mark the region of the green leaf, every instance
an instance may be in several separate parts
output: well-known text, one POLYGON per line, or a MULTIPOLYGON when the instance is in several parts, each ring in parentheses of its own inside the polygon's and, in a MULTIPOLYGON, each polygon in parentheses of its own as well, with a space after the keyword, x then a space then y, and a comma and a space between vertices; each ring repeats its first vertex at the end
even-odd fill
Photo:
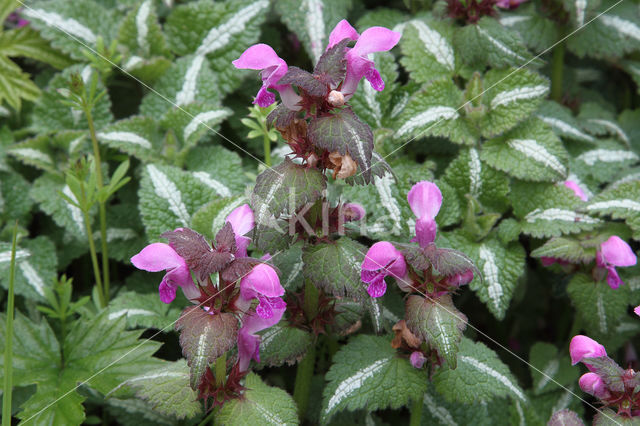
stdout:
POLYGON ((433 382, 437 391, 443 395, 450 402, 470 403, 476 401, 489 401, 497 397, 509 396, 522 402, 527 402, 527 398, 508 368, 498 357, 496 353, 479 342, 475 343, 466 337, 461 340, 458 356, 457 368, 443 367, 433 375, 433 382))
POLYGON ((615 411, 609 408, 604 408, 596 413, 593 420, 593 426, 634 426, 637 424, 636 419, 618 415, 615 411))
POLYGON ((356 116, 352 110, 345 108, 334 114, 328 115, 311 120, 307 132, 309 139, 314 146, 333 152, 339 152, 341 156, 349 155, 358 165, 357 173, 362 174, 366 182, 370 182, 371 170, 371 158, 373 150, 373 135, 371 129, 356 116))
POLYGON ((580 212, 584 203, 569 189, 562 185, 517 181, 512 184, 512 191, 510 196, 514 209, 515 216, 520 220, 521 232, 539 238, 557 236, 595 229, 602 224, 601 220, 580 212))
POLYGON ((551 344, 539 342, 531 347, 529 359, 531 366, 530 368, 533 381, 533 392, 537 395, 545 393, 557 391, 559 386, 568 386, 577 381, 579 374, 577 369, 571 366, 571 361, 568 356, 559 356, 557 348, 551 344))
POLYGON ((413 80, 419 83, 428 83, 434 80, 452 77, 459 66, 459 58, 455 55, 452 43, 454 28, 442 22, 434 20, 423 21, 415 19, 403 24, 403 35, 400 42, 403 54, 401 61, 402 65, 408 70, 413 80))
POLYGON ((452 369, 456 369, 458 346, 467 323, 467 317, 456 309, 452 301, 451 296, 447 294, 435 299, 429 299, 415 295, 409 296, 406 303, 406 314, 407 326, 413 334, 437 349, 439 356, 445 359, 447 363, 452 369))
POLYGON ((155 120, 148 117, 136 116, 118 121, 100 130, 96 135, 99 141, 108 146, 147 162, 152 162, 158 159, 160 155, 162 139, 157 127, 155 120))
POLYGON ((208 366, 235 345, 237 339, 238 321, 233 314, 228 313, 210 314, 198 306, 190 306, 183 311, 175 326, 180 333, 180 346, 190 368, 190 384, 192 389, 196 390, 208 366))
POLYGON ((596 247, 584 247, 580 240, 570 238, 558 237, 554 237, 541 246, 531 252, 531 256, 537 258, 546 257, 564 260, 574 264, 587 263, 593 261, 596 255, 596 247))
POLYGON ((298 425, 298 416, 296 406, 292 397, 285 391, 279 388, 266 385, 257 374, 251 373, 246 378, 245 385, 247 389, 242 398, 229 401, 225 404, 215 417, 215 425, 222 425, 271 424, 276 425, 298 425))
POLYGON ((621 146, 618 142, 611 140, 600 140, 597 148, 585 151, 580 154, 575 158, 575 162, 572 167, 575 171, 580 171, 585 175, 592 176, 600 183, 609 182, 622 170, 627 168, 631 165, 637 163, 640 157, 634 152, 621 146))
POLYGON ((290 30, 296 34, 302 43, 313 63, 317 62, 325 50, 329 34, 337 23, 347 15, 352 5, 352 0, 306 0, 301 2, 294 0, 283 0, 275 3, 275 9, 280 15, 282 20, 290 30))
MULTIPOLYGON (((38 178, 34 182, 30 192, 31 197, 38 203, 40 208, 47 214, 51 216, 55 223, 66 230, 76 239, 85 242, 87 241, 87 235, 82 211, 76 206, 71 204, 57 194, 62 193, 74 201, 75 197, 69 187, 61 177, 48 174, 44 174, 38 178)), ((89 214, 90 220, 93 218, 93 214, 89 214)), ((92 213, 97 209, 93 208, 92 213)))
POLYGON ((440 233, 438 243, 439 247, 447 246, 461 251, 470 257, 481 273, 481 276, 475 275, 470 287, 485 304, 496 318, 503 319, 508 308, 519 279, 524 271, 525 253, 522 247, 517 241, 506 245, 499 240, 496 235, 492 235, 478 243, 471 241, 459 233, 440 233))
POLYGON ((482 98, 483 103, 487 106, 487 112, 480 124, 483 136, 490 137, 500 134, 511 129, 519 122, 528 117, 532 112, 536 110, 548 92, 549 88, 548 80, 535 72, 524 69, 509 68, 502 70, 491 69, 484 77, 484 83, 485 91, 482 98))
POLYGON ((276 256, 272 257, 272 262, 280 271, 281 283, 284 288, 289 291, 297 291, 304 283, 302 270, 304 265, 302 257, 304 242, 302 241, 298 241, 276 256))
POLYGON ((449 138, 453 142, 463 144, 475 144, 476 136, 465 120, 461 119, 460 110, 463 104, 463 92, 449 79, 435 81, 420 91, 413 95, 409 102, 397 119, 398 125, 394 136, 398 139, 416 138, 423 136, 441 136, 449 138))
POLYGON ((327 373, 326 378, 329 382, 324 389, 323 396, 324 401, 321 416, 325 423, 340 411, 347 410, 352 411, 365 408, 369 411, 388 408, 395 409, 408 405, 409 401, 417 395, 422 395, 426 390, 428 381, 424 370, 413 368, 407 359, 397 357, 396 350, 391 347, 389 338, 376 336, 358 335, 336 353, 333 358, 333 364, 327 373))
POLYGON ((130 387, 135 391, 136 397, 145 401, 152 406, 153 410, 165 415, 173 416, 179 419, 192 418, 202 412, 201 404, 197 399, 197 393, 189 386, 189 367, 184 359, 173 362, 165 362, 158 368, 128 379, 115 388, 112 393, 124 388, 130 387))
POLYGON ((30 183, 19 174, 13 173, 0 172, 0 220, 8 223, 14 220, 20 220, 21 223, 29 223, 26 217, 29 213, 34 203, 33 199, 29 195, 30 183))
POLYGON ((195 102, 210 105, 217 105, 221 98, 219 83, 219 77, 213 71, 203 56, 189 55, 181 57, 174 61, 170 68, 158 79, 153 86, 154 91, 149 92, 143 99, 140 108, 140 114, 151 117, 161 117, 166 113, 176 109, 180 109, 195 102))
POLYGON ((133 55, 135 56, 125 57, 122 62, 122 68, 133 76, 150 85, 155 84, 158 79, 171 67, 172 61, 164 57, 155 57, 146 59, 133 55))
POLYGON ((284 162, 272 168, 265 170, 257 177, 255 186, 251 196, 251 205, 255 215, 255 224, 269 224, 272 216, 277 218, 282 214, 292 214, 298 209, 308 203, 313 203, 320 197, 322 192, 326 187, 326 181, 320 170, 305 167, 296 164, 286 157, 284 162))
POLYGON ((589 335, 596 339, 600 337, 606 338, 609 334, 613 333, 616 327, 625 315, 629 297, 628 286, 622 286, 615 290, 611 289, 604 281, 596 282, 590 277, 584 274, 577 274, 571 280, 567 288, 567 292, 589 335))
POLYGON ((118 39, 119 45, 127 47, 131 53, 142 58, 149 58, 155 56, 168 56, 169 54, 165 38, 159 23, 155 7, 155 3, 151 0, 143 0, 138 6, 131 9, 120 26, 118 32, 118 39))
POLYGON ((196 178, 194 174, 172 167, 153 164, 148 164, 144 169, 139 191, 139 208, 147 235, 152 239, 157 239, 161 233, 180 227, 190 227, 192 215, 201 207, 216 196, 216 192, 196 178))
POLYGON ((582 29, 567 39, 567 48, 573 53, 580 57, 588 56, 593 58, 620 57, 627 53, 637 50, 640 39, 640 21, 637 11, 632 4, 627 4, 623 2, 604 14, 599 14, 614 5, 614 1, 603 1, 599 9, 591 11, 584 19, 588 20, 597 17, 582 29))
MULTIPOLYGON (((31 128, 38 133, 58 132, 62 130, 87 130, 88 126, 86 118, 83 112, 77 109, 67 106, 62 103, 65 99, 57 90, 63 88, 68 90, 72 73, 80 74, 86 85, 90 82, 92 74, 96 72, 90 66, 74 65, 55 75, 49 82, 47 88, 37 102, 34 108, 31 128)), ((102 128, 113 120, 113 116, 111 112, 111 102, 108 94, 100 99, 91 111, 96 129, 102 128)), ((98 90, 104 90, 102 83, 98 81, 98 90)))
POLYGON ((0 54, 10 57, 17 57, 19 56, 26 57, 47 63, 58 69, 64 69, 74 63, 65 55, 51 48, 49 42, 43 39, 38 32, 27 26, 24 27, 18 28, 0 33, 0 54))
POLYGON ((114 39, 118 21, 115 9, 105 7, 98 2, 90 0, 54 0, 31 2, 29 7, 23 10, 22 15, 29 20, 31 25, 38 30, 45 39, 50 40, 53 47, 69 55, 74 59, 85 60, 83 53, 86 49, 85 45, 95 49, 97 38, 102 37, 106 46, 114 39))
MULTIPOLYGON (((165 29, 169 45, 176 54, 182 56, 192 54, 188 58, 192 70, 198 62, 204 58, 220 83, 217 89, 221 96, 231 92, 239 86, 243 72, 239 72, 231 63, 247 48, 258 41, 261 26, 268 11, 269 1, 265 0, 254 1, 248 0, 229 0, 221 2, 213 2, 206 0, 200 0, 176 6, 167 18, 165 29)), ((179 81, 184 90, 182 77, 179 81)))
POLYGON ((511 66, 523 66, 531 61, 532 65, 541 65, 541 60, 535 60, 522 43, 518 34, 514 31, 503 26, 495 19, 485 16, 479 20, 476 24, 468 25, 454 33, 454 50, 459 53, 465 62, 476 69, 482 69, 485 64, 495 68, 503 68, 511 66))
POLYGON ((563 138, 577 141, 594 143, 597 140, 585 132, 583 132, 578 122, 573 116, 570 110, 566 107, 552 101, 544 101, 536 114, 539 119, 552 128, 557 135, 563 138))
POLYGON ((166 332, 172 331, 173 327, 171 327, 178 318, 180 314, 180 310, 176 307, 169 304, 162 303, 159 298, 157 293, 148 294, 132 291, 123 291, 110 301, 108 309, 109 313, 108 318, 112 320, 116 319, 122 316, 126 317, 127 326, 130 328, 142 327, 147 328, 154 328, 166 332))
MULTIPOLYGON (((180 109, 175 108, 169 111, 164 117, 161 123, 165 129, 173 131, 180 142, 181 149, 189 149, 196 146, 199 142, 207 137, 218 136, 217 132, 221 123, 233 114, 229 109, 202 103, 195 103, 186 106, 180 109)), ((217 148, 221 151, 222 147, 217 146, 212 148, 217 148)), ((212 157, 208 159, 216 159, 216 157, 212 157)))
POLYGON ((482 163, 477 149, 471 148, 467 150, 461 150, 457 158, 450 163, 445 172, 444 179, 448 183, 456 190, 456 194, 461 205, 466 205, 468 201, 466 196, 470 196, 477 200, 489 212, 504 212, 508 207, 509 180, 505 174, 490 167, 482 163))
POLYGON ((558 34, 558 28, 555 22, 540 14, 533 5, 527 4, 522 4, 515 12, 509 12, 501 11, 499 20, 500 24, 517 32, 527 46, 537 52, 541 52, 547 49, 555 43, 560 38, 558 34))
POLYGON ((359 243, 347 237, 342 237, 335 241, 310 245, 304 248, 302 258, 304 263, 303 272, 304 278, 309 280, 318 288, 328 293, 338 297, 350 296, 362 300, 368 297, 365 284, 360 279, 361 266, 366 252, 366 247, 359 243))
POLYGON ((261 337, 260 346, 260 362, 256 368, 283 366, 283 364, 292 365, 300 361, 306 353, 310 345, 314 344, 312 335, 304 330, 290 326, 284 321, 280 321, 279 323, 263 331, 258 333, 261 337))
MULTIPOLYGON (((57 265, 57 260, 55 246, 47 237, 41 236, 32 239, 25 239, 21 241, 16 252, 16 263, 14 292, 31 300, 41 301, 45 300, 45 289, 51 288, 56 277, 57 265)), ((8 288, 9 284, 10 261, 11 257, 11 244, 6 242, 0 242, 0 283, 4 288, 8 288)))
POLYGON ((24 73, 19 66, 7 58, 0 56, 0 102, 5 101, 16 110, 20 110, 21 106, 22 100, 35 101, 41 94, 40 90, 31 80, 28 74, 24 73))
POLYGON ((568 156, 561 142, 554 133, 538 120, 529 120, 504 135, 486 142, 482 147, 481 159, 496 169, 501 170, 512 176, 529 181, 556 181, 566 179, 567 171, 566 163, 568 156))
POLYGON ((635 181, 624 183, 604 191, 589 201, 585 211, 590 213, 594 213, 602 217, 609 216, 615 219, 624 219, 626 224, 633 230, 633 239, 640 239, 640 201, 640 181, 635 181))

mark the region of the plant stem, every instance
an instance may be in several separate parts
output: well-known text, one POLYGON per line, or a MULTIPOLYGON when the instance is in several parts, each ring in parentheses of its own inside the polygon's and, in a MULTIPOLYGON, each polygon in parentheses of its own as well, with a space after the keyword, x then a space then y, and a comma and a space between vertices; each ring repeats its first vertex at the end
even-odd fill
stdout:
MULTIPOLYGON (((316 347, 314 342, 309 348, 306 355, 298 365, 295 382, 293 398, 297 405, 299 418, 303 421, 308 406, 311 381, 313 376, 316 358, 316 347)), ((319 293, 317 289, 309 279, 305 283, 304 306, 305 315, 310 322, 317 314, 319 293)))
MULTIPOLYGON (((101 307, 104 308, 108 305, 107 304, 104 293, 100 271, 92 232, 90 224, 90 219, 87 211, 83 210, 83 216, 87 235, 89 244, 89 249, 95 278, 98 289, 98 293, 101 307)), ((82 189, 82 198, 86 199, 84 187, 82 189)))
POLYGON ((421 424, 421 420, 423 407, 423 403, 422 398, 413 399, 413 403, 410 412, 410 421, 409 426, 418 426, 421 424))
POLYGON ((271 167, 271 142, 269 138, 267 133, 263 134, 264 147, 265 165, 266 163, 267 167, 271 167))
MULTIPOLYGON (((104 307, 108 303, 109 297, 109 284, 110 280, 109 275, 109 261, 106 232, 106 207, 105 202, 99 200, 99 208, 102 258, 102 269, 104 288, 104 292, 103 296, 105 300, 104 307)), ((90 105, 85 105, 85 113, 88 123, 92 143, 95 162, 95 166, 97 189, 99 193, 102 191, 103 185, 101 166, 101 161, 100 150, 96 135, 94 123, 92 117, 90 105)))
POLYGON ((215 364, 215 380, 218 387, 224 386, 226 379, 226 367, 227 355, 226 353, 216 359, 215 364))
POLYGON ((562 101, 563 89, 563 73, 564 65, 565 47, 565 43, 563 42, 555 46, 553 50, 552 63, 551 95, 551 98, 557 102, 562 101))
POLYGON ((9 283, 7 308, 6 317, 6 324, 4 360, 3 402, 2 421, 2 426, 11 426, 12 388, 12 354, 13 332, 14 306, 14 288, 16 256, 17 235, 18 224, 16 220, 13 231, 9 283))

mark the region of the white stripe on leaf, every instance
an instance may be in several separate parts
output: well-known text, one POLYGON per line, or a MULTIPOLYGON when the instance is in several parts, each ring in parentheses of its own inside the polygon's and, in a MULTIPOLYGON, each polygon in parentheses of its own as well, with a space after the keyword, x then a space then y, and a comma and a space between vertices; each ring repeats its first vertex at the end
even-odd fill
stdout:
POLYGON ((201 182, 207 186, 215 191, 219 195, 223 197, 231 197, 231 192, 229 188, 219 181, 215 179, 208 173, 201 171, 198 172, 193 172, 194 177, 195 177, 201 182))
MULTIPOLYGON (((65 204, 70 211, 71 217, 79 232, 81 236, 86 236, 86 230, 85 230, 83 214, 79 207, 70 203, 66 200, 63 200, 65 204)), ((62 192, 66 196, 73 201, 77 203, 77 199, 69 187, 70 186, 65 185, 62 192)))
POLYGON ((626 20, 614 15, 606 15, 606 14, 599 17, 600 21, 605 25, 610 27, 625 36, 630 37, 640 42, 640 27, 633 22, 628 20, 626 20))
POLYGON ((388 211, 390 216, 393 221, 393 228, 391 232, 395 233, 400 230, 401 212, 400 207, 397 201, 393 196, 391 185, 394 177, 390 174, 386 174, 381 178, 375 175, 374 180, 374 185, 379 194, 382 206, 388 211))
POLYGON ((507 377, 502 374, 489 366, 481 362, 474 358, 467 356, 463 355, 459 357, 460 361, 461 361, 473 367, 481 372, 494 378, 506 387, 522 401, 526 401, 526 397, 519 388, 507 377))
POLYGON ((204 61, 204 56, 196 55, 188 68, 186 72, 181 90, 176 95, 176 104, 180 106, 188 104, 194 101, 197 93, 197 80, 204 61))
MULTIPOLYGON (((21 259, 27 258, 32 255, 31 254, 28 250, 22 249, 17 249, 15 255, 16 262, 17 261, 21 259)), ((11 258, 11 251, 7 251, 3 252, 0 252, 0 263, 10 262, 11 258)))
POLYGON ((388 364, 391 358, 384 358, 374 362, 374 363, 358 371, 353 375, 340 382, 334 393, 329 400, 325 413, 328 413, 332 411, 342 402, 356 391, 363 386, 366 381, 375 375, 384 367, 388 364))
POLYGON ((21 13, 27 17, 33 19, 38 19, 42 21, 47 25, 56 28, 56 29, 61 28, 67 33, 79 38, 90 44, 94 44, 97 39, 96 35, 87 27, 72 18, 66 18, 55 12, 50 12, 40 9, 25 8, 21 13))
POLYGON ((640 203, 636 201, 629 199, 621 199, 617 200, 613 200, 597 202, 591 204, 587 206, 587 210, 593 210, 616 209, 618 208, 640 212, 640 203))
POLYGON ((494 253, 484 244, 480 246, 479 253, 479 257, 483 263, 482 268, 483 275, 485 280, 488 284, 487 289, 488 295, 492 302, 496 310, 500 310, 500 305, 503 294, 502 286, 500 282, 498 265, 496 263, 496 259, 494 253))
POLYGON ((427 408, 432 415, 434 417, 442 424, 448 426, 458 426, 454 419, 450 412, 444 407, 438 406, 435 400, 426 392, 423 397, 423 403, 427 408))
POLYGON ((156 316, 157 313, 147 310, 141 309, 137 309, 131 308, 133 309, 123 309, 113 312, 108 315, 108 320, 113 320, 122 316, 156 316))
POLYGON ((485 29, 480 27, 481 26, 476 26, 478 33, 487 39, 492 44, 505 54, 509 56, 514 57, 519 60, 525 61, 525 58, 515 52, 505 45, 500 41, 491 36, 485 29))
POLYGON ((443 65, 449 70, 453 71, 455 68, 455 58, 453 49, 445 37, 435 30, 430 28, 423 21, 412 21, 411 24, 417 29, 419 39, 423 42, 425 50, 435 57, 436 61, 443 65))
POLYGON ((25 260, 18 264, 21 271, 28 284, 32 286, 38 294, 44 297, 45 294, 44 291, 45 284, 42 279, 33 267, 29 262, 25 260))
POLYGON ((575 127, 559 119, 542 115, 538 115, 538 118, 547 124, 556 129, 564 133, 569 134, 581 139, 591 142, 596 141, 593 137, 581 131, 575 127))
POLYGON ((209 122, 229 115, 229 112, 226 110, 212 110, 203 112, 196 115, 185 127, 183 131, 183 138, 186 143, 189 138, 198 128, 201 125, 209 127, 207 124, 209 122))
POLYGON ((557 221, 573 223, 578 222, 576 223, 596 224, 601 222, 601 220, 566 209, 556 208, 543 209, 537 208, 525 216, 526 222, 533 223, 539 220, 546 221, 557 221))
POLYGON ((141 5, 136 16, 137 37, 137 41, 138 45, 145 53, 149 53, 149 44, 147 39, 148 33, 148 26, 147 21, 149 17, 151 10, 151 0, 145 0, 141 5))
POLYGON ((578 156, 577 159, 592 167, 597 162, 612 163, 633 160, 637 160, 638 156, 634 152, 623 150, 594 149, 594 150, 588 151, 578 156))
POLYGON ((545 147, 537 143, 537 141, 530 139, 513 139, 508 142, 509 146, 515 150, 536 161, 553 170, 559 174, 564 176, 566 174, 566 170, 563 164, 553 155, 547 151, 545 147))
POLYGON ((471 148, 469 152, 470 156, 469 167, 470 189, 470 193, 472 196, 476 196, 480 195, 480 191, 482 186, 481 177, 482 166, 480 160, 478 152, 475 148, 471 148))
POLYGON ((521 87, 501 92, 494 97, 491 102, 491 108, 494 109, 500 106, 504 106, 517 101, 526 100, 542 97, 547 94, 548 88, 546 85, 533 86, 521 87))
POLYGON ((459 114, 454 108, 445 106, 434 106, 436 107, 431 107, 406 121, 397 131, 397 136, 402 136, 426 125, 439 120, 449 120, 458 118, 459 114))
POLYGON ((601 125, 607 128, 618 136, 625 144, 629 145, 630 143, 629 138, 621 127, 615 123, 609 120, 599 119, 590 119, 587 121, 597 124, 601 125))
POLYGON ((146 149, 152 149, 152 144, 148 140, 137 134, 132 132, 124 131, 115 131, 111 132, 99 132, 96 136, 100 139, 108 141, 112 141, 125 142, 135 145, 139 146, 146 149))
POLYGON ((304 0, 304 8, 306 9, 305 16, 305 20, 308 36, 309 34, 311 51, 314 58, 314 62, 317 62, 323 53, 323 42, 325 35, 325 29, 323 13, 323 4, 322 0, 304 0))
POLYGON ((190 215, 185 205, 182 200, 182 195, 175 183, 168 178, 165 174, 158 169, 155 165, 152 164, 147 166, 147 170, 156 195, 168 202, 169 208, 183 226, 188 226, 191 219, 190 215))
POLYGON ((47 164, 52 165, 53 161, 49 155, 39 150, 31 148, 14 148, 8 151, 12 154, 15 154, 23 157, 27 159, 40 161, 47 164))

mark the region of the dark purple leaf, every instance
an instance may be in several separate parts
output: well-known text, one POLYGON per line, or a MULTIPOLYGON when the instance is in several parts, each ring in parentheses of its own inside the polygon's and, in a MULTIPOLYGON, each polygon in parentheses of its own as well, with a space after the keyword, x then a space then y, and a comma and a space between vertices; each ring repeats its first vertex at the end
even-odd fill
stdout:
POLYGON ((320 81, 332 87, 336 87, 345 77, 346 71, 345 48, 351 40, 349 39, 345 39, 323 53, 318 62, 314 70, 314 76, 320 81))
POLYGON ((229 252, 235 254, 236 250, 235 235, 231 223, 227 222, 222 228, 216 235, 216 250, 219 252, 229 252))
POLYGON ((289 127, 289 126, 296 116, 297 112, 291 110, 282 103, 267 115, 266 121, 269 126, 273 126, 277 128, 285 128, 289 127))
POLYGON ((287 75, 286 73, 278 82, 279 85, 283 85, 292 84, 302 89, 311 96, 318 97, 324 97, 328 94, 328 89, 327 85, 321 82, 310 73, 297 67, 293 66, 288 69, 287 75))
POLYGON ((257 259, 246 257, 244 258, 237 258, 233 261, 222 271, 221 276, 222 280, 226 282, 233 282, 246 276, 253 268, 255 266, 264 262, 257 259))

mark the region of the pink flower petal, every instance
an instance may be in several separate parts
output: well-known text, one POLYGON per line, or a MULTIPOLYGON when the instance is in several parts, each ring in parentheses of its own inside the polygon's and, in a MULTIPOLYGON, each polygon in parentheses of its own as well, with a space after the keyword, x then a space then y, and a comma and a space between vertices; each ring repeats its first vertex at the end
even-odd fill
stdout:
POLYGON ((402 253, 395 248, 391 243, 384 241, 378 242, 371 246, 366 255, 362 265, 363 270, 373 271, 384 270, 398 279, 402 278, 406 273, 406 264, 402 253))
POLYGON ((570 354, 573 366, 585 358, 589 358, 606 356, 606 350, 603 345, 600 344, 596 341, 584 335, 575 335, 570 342, 570 354))
POLYGON ((568 180, 564 182, 564 186, 565 186, 573 191, 575 195, 581 199, 582 201, 586 201, 589 199, 588 198, 584 192, 578 185, 575 181, 568 180))
POLYGON ((634 308, 634 313, 638 316, 640 316, 640 305, 634 308))
POLYGON ((347 221, 357 221, 361 219, 366 216, 366 212, 364 208, 361 204, 357 203, 347 203, 344 207, 345 212, 345 216, 347 221))
POLYGON ((337 44, 341 41, 347 38, 353 40, 357 40, 359 36, 358 32, 345 20, 343 19, 336 25, 332 31, 329 36, 329 43, 327 47, 327 50, 337 44))
POLYGON ((259 362, 259 349, 260 337, 254 334, 259 331, 266 329, 278 323, 282 317, 286 307, 283 301, 279 307, 274 307, 272 316, 268 318, 263 318, 257 315, 248 314, 243 317, 242 326, 238 333, 238 347, 239 365, 240 371, 246 371, 252 358, 259 362))
POLYGON ((413 367, 419 369, 423 366, 426 360, 426 359, 423 353, 419 351, 414 351, 410 356, 410 362, 413 367))
POLYGON ((268 297, 278 297, 283 295, 285 291, 281 285, 277 274, 273 268, 266 264, 262 263, 255 266, 251 272, 242 279, 240 285, 242 298, 249 299, 257 297, 258 294, 268 297))
POLYGON ((149 245, 148 245, 137 254, 131 258, 131 262, 136 268, 152 272, 157 272, 182 266, 186 266, 184 259, 178 255, 176 251, 167 244, 163 243, 154 243, 149 245))
MULTIPOLYGON (((286 62, 280 58, 274 50, 269 46, 265 44, 256 44, 246 49, 238 59, 231 62, 237 69, 245 69, 262 70, 271 67, 284 66, 286 68, 286 62)), ((286 74, 286 69, 282 75, 286 74)))
POLYGON ((627 243, 617 236, 611 236, 608 240, 602 243, 600 249, 603 258, 606 263, 615 266, 626 267, 635 265, 637 261, 637 258, 627 243))
POLYGON ((425 247, 429 244, 435 241, 437 233, 437 225, 436 220, 427 216, 420 218, 416 221, 415 228, 416 237, 410 241, 417 242, 421 247, 425 247))
POLYGON ((362 33, 353 49, 354 53, 361 57, 375 52, 387 51, 393 48, 398 42, 402 34, 383 27, 370 27, 362 33))
POLYGON ((172 302, 176 296, 176 287, 167 282, 164 278, 159 286, 159 295, 162 302, 167 304, 172 302))
POLYGON ((407 196, 409 204, 415 216, 419 218, 427 216, 428 217, 434 218, 438 213, 442 204, 442 194, 438 187, 434 183, 427 181, 421 181, 414 185, 409 192, 407 196))
POLYGON ((579 380, 579 385, 581 389, 585 392, 595 396, 600 399, 607 398, 611 395, 610 394, 605 383, 601 377, 593 372, 589 372, 581 376, 579 380))
POLYGON ((385 294, 387 286, 384 278, 385 274, 378 274, 372 281, 371 280, 367 289, 368 294, 373 298, 377 298, 382 296, 385 294))
POLYGON ((231 223, 233 231, 237 235, 244 235, 251 231, 255 227, 255 223, 254 216, 253 212, 248 204, 244 204, 234 209, 227 217, 225 221, 231 223))

